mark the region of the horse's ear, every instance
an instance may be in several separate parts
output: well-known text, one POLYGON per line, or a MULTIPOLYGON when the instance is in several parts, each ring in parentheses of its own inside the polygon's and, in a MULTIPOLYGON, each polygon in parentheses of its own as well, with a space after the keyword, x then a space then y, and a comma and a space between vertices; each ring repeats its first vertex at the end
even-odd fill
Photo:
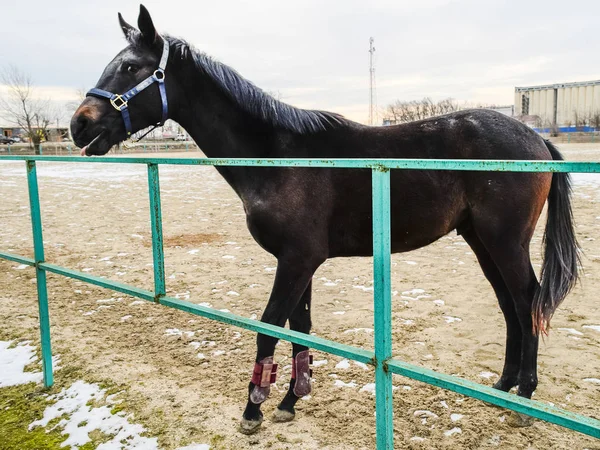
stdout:
POLYGON ((130 40, 131 35, 134 31, 135 33, 135 28, 126 22, 123 18, 120 12, 118 15, 119 23, 126 38, 126 39, 130 40))
POLYGON ((152 21, 150 14, 146 8, 140 3, 140 11, 138 19, 138 26, 143 38, 143 40, 147 45, 152 46, 156 41, 158 36, 155 28, 152 21))

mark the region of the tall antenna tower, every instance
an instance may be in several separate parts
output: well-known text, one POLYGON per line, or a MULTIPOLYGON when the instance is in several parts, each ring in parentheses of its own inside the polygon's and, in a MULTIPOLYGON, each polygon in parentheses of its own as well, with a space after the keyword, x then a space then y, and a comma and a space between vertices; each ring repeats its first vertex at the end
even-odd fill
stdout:
POLYGON ((375 78, 374 55, 375 51, 374 42, 374 38, 370 36, 369 41, 370 46, 369 51, 370 56, 369 57, 370 89, 370 96, 369 119, 369 126, 374 124, 376 103, 375 90, 375 78))

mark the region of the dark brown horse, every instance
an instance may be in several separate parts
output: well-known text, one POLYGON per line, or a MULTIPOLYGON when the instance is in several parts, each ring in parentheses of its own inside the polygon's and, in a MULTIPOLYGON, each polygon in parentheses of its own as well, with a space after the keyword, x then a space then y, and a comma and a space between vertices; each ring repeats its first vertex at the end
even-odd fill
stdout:
MULTIPOLYGON (((101 155, 136 131, 163 121, 166 115, 181 124, 209 157, 280 158, 418 158, 562 160, 559 151, 522 123, 489 110, 471 110, 393 127, 366 127, 329 112, 298 109, 274 99, 229 68, 194 49, 184 41, 157 33, 147 10, 141 7, 137 30, 118 17, 129 45, 108 64, 96 87, 77 110, 71 122, 72 137, 85 155, 101 155)), ((518 384, 518 395, 530 398, 537 385, 538 337, 548 329, 550 318, 577 279, 578 250, 572 223, 568 174, 434 171, 396 171, 391 174, 392 252, 405 252, 425 246, 456 229, 471 247, 496 294, 507 324, 505 364, 496 388, 507 391, 518 384), (547 199, 549 204, 545 238, 545 258, 539 284, 530 261, 529 248, 534 229, 547 199)), ((262 321, 304 332, 310 332, 311 280, 315 271, 328 257, 372 255, 371 185, 370 170, 290 168, 217 167, 243 202, 249 230, 256 241, 278 259, 275 281, 262 321)), ((268 394, 275 371, 273 356, 277 339, 258 334, 255 366, 241 428, 246 433, 257 430, 262 420, 260 405, 268 394)), ((293 344, 294 369, 289 391, 278 407, 274 420, 292 420, 297 399, 310 391, 308 348, 293 344)))

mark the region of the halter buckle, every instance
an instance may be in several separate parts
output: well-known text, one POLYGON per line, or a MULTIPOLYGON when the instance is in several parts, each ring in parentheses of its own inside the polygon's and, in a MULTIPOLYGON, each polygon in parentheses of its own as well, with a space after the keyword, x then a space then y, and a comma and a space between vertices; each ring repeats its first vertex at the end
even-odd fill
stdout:
POLYGON ((122 112, 122 109, 126 108, 128 103, 127 102, 121 95, 117 94, 112 98, 110 100, 111 105, 117 110, 122 112), (119 102, 121 103, 116 103, 119 102))
POLYGON ((153 74, 154 78, 158 81, 160 82, 164 81, 165 77, 165 73, 164 70, 160 69, 157 69, 153 74))

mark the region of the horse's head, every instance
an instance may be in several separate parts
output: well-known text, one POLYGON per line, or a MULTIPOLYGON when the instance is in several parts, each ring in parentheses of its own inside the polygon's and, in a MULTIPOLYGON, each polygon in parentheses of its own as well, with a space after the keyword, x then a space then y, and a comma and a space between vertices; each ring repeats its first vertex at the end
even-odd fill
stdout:
POLYGON ((112 146, 126 140, 131 134, 149 126, 164 123, 168 110, 166 92, 171 91, 168 70, 164 71, 168 55, 168 45, 156 31, 149 13, 141 4, 138 20, 139 30, 125 22, 119 12, 119 23, 129 43, 106 67, 95 88, 88 92, 87 96, 75 113, 71 121, 71 130, 74 141, 82 150, 82 155, 105 155, 112 146))

